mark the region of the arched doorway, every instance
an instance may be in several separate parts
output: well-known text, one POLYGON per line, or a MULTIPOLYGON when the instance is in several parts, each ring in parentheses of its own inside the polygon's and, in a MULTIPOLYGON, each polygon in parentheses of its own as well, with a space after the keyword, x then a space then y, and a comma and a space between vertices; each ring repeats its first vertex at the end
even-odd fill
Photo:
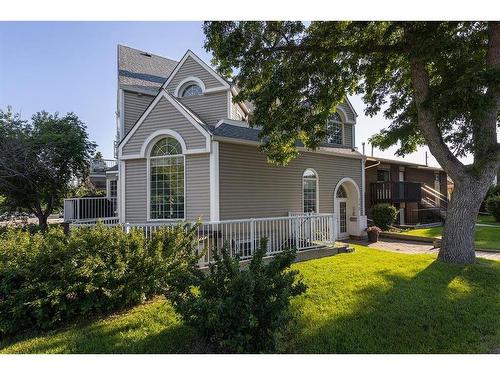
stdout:
POLYGON ((359 236, 359 219, 361 214, 360 209, 360 191, 356 182, 350 178, 343 178, 337 185, 334 191, 334 213, 336 214, 337 226, 337 237, 340 239, 345 239, 352 235, 359 236))

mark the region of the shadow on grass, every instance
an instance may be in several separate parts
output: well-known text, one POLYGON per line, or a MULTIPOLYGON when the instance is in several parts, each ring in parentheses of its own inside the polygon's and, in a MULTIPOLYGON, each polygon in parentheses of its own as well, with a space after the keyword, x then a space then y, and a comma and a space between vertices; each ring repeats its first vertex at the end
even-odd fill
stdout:
POLYGON ((160 299, 132 309, 123 315, 95 321, 71 325, 63 329, 34 337, 22 336, 0 343, 0 350, 5 349, 11 353, 202 353, 208 350, 197 337, 195 331, 178 321, 170 304, 164 300, 160 299))
MULTIPOLYGON (((493 262, 485 261, 473 266, 459 266, 443 264, 435 261, 412 277, 405 277, 392 270, 381 270, 375 273, 383 281, 378 285, 372 282, 367 287, 352 290, 352 304, 339 313, 334 307, 318 316, 306 316, 302 313, 292 335, 290 351, 301 353, 488 353, 500 346, 500 270, 493 262)), ((338 301, 345 304, 346 298, 340 297, 338 301)), ((323 306, 316 306, 320 312, 323 306)), ((311 309, 311 315, 316 313, 311 309)), ((300 303, 296 308, 301 309, 300 303)))

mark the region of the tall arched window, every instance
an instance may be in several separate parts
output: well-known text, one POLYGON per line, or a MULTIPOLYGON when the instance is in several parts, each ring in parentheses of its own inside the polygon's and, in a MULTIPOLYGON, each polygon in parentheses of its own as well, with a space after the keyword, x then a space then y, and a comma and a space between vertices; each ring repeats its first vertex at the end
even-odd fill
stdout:
POLYGON ((316 172, 312 169, 306 169, 303 175, 303 203, 304 213, 317 213, 318 207, 318 178, 316 172))
POLYGON ((196 84, 190 84, 186 86, 182 91, 181 97, 189 97, 202 95, 202 91, 201 87, 196 84))
POLYGON ((327 136, 327 143, 337 145, 343 145, 343 124, 341 119, 338 113, 333 113, 327 121, 327 130, 326 128, 327 136))
POLYGON ((152 148, 149 159, 150 177, 150 219, 183 219, 185 215, 184 202, 185 198, 184 163, 184 155, 182 155, 182 146, 175 138, 167 137, 159 140, 152 148))

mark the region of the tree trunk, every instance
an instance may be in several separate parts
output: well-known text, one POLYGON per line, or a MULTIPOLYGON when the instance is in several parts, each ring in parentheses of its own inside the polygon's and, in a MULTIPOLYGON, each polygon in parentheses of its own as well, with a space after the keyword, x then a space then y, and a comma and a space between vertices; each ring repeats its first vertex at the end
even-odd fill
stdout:
POLYGON ((48 215, 43 215, 45 214, 40 215, 36 214, 39 222, 39 225, 42 231, 46 231, 48 227, 48 215))
POLYGON ((485 178, 480 181, 467 179, 463 181, 455 183, 453 194, 448 206, 443 234, 442 245, 438 255, 438 260, 448 263, 465 264, 475 263, 475 247, 474 243, 475 235, 475 225, 481 203, 485 196, 490 184, 485 178))

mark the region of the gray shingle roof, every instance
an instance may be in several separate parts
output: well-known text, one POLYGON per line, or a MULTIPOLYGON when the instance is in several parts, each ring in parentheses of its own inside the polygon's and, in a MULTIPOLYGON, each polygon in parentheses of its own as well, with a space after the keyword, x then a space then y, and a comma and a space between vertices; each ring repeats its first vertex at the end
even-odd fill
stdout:
POLYGON ((135 90, 148 90, 155 93, 174 69, 178 62, 174 60, 152 54, 122 45, 118 45, 118 70, 119 84, 120 88, 135 90))
MULTIPOLYGON (((261 141, 259 137, 260 129, 241 126, 231 124, 222 122, 221 124, 214 128, 210 129, 211 133, 216 137, 230 138, 255 142, 259 142, 261 141)), ((341 147, 324 144, 320 147, 318 151, 327 152, 337 155, 356 157, 363 157, 361 153, 349 147, 341 147)), ((304 145, 297 141, 297 146, 300 147, 304 145)))

